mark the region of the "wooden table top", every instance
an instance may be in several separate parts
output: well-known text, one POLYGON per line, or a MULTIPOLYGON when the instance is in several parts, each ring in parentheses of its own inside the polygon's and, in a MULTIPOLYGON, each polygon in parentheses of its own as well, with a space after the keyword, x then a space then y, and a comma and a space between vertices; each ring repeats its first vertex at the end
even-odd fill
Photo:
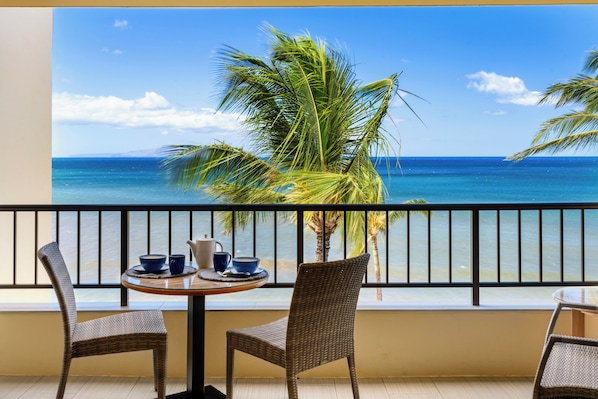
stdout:
POLYGON ((124 273, 121 277, 121 283, 126 287, 138 291, 146 293, 165 295, 204 296, 209 295, 230 293, 248 290, 260 287, 268 281, 268 275, 260 279, 250 280, 245 280, 241 278, 237 281, 229 282, 211 281, 200 278, 196 273, 180 277, 160 278, 149 278, 133 277, 124 273))

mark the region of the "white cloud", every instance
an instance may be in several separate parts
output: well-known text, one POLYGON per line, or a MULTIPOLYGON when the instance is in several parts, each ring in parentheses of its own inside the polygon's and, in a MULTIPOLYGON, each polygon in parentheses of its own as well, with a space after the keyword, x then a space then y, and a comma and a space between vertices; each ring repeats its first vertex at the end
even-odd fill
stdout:
POLYGON ((507 112, 503 110, 500 110, 496 111, 485 111, 484 114, 494 116, 503 116, 507 114, 507 112))
POLYGON ((493 72, 480 71, 466 76, 470 81, 466 87, 472 88, 480 92, 493 94, 497 96, 497 103, 524 105, 537 105, 541 93, 537 91, 531 91, 527 89, 523 80, 517 77, 510 77, 499 75, 493 72))
POLYGON ((109 53, 115 55, 121 55, 125 53, 125 51, 118 49, 111 50, 111 49, 105 46, 103 46, 101 50, 101 51, 105 53, 109 53))
POLYGON ((122 20, 116 19, 113 26, 116 28, 122 29, 126 29, 128 26, 128 21, 126 20, 122 20))
POLYGON ((164 97, 154 92, 146 92, 143 98, 128 100, 113 96, 93 96, 76 94, 65 92, 63 93, 53 93, 53 121, 57 123, 72 124, 107 125, 124 128, 148 128, 155 127, 165 130, 170 129, 198 131, 208 129, 222 132, 227 131, 231 132, 240 130, 240 122, 242 118, 239 114, 227 114, 207 108, 198 109, 182 108, 173 105, 164 97))

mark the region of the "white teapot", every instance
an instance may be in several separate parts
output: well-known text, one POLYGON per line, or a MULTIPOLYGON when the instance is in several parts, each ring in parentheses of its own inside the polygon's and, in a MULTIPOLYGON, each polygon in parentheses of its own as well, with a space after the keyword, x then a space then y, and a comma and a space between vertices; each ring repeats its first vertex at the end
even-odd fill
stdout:
POLYGON ((220 251, 223 251, 223 247, 220 242, 212 238, 208 238, 206 233, 203 238, 198 239, 194 241, 188 239, 187 243, 191 248, 194 257, 198 266, 198 269, 208 269, 213 267, 213 255, 217 244, 220 248, 220 251))

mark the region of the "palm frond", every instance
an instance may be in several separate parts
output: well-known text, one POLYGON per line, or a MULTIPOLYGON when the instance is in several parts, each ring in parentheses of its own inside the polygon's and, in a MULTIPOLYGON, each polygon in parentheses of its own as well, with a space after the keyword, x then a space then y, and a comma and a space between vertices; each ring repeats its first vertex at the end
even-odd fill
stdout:
POLYGON ((575 111, 558 117, 552 118, 542 124, 540 130, 534 138, 532 142, 533 145, 538 144, 544 141, 565 136, 573 133, 574 134, 582 132, 595 130, 598 126, 598 114, 585 112, 579 112, 575 111))
POLYGON ((214 199, 224 203, 241 204, 273 204, 286 202, 286 195, 284 192, 284 187, 276 185, 256 186, 250 186, 227 182, 220 182, 222 183, 208 185, 205 189, 206 194, 214 199))
POLYGON ((598 50, 594 49, 589 51, 588 52, 585 63, 584 69, 589 72, 594 73, 598 73, 598 50))
POLYGON ((216 185, 233 181, 237 186, 262 187, 274 184, 285 177, 278 168, 253 154, 224 143, 218 143, 210 146, 189 146, 185 145, 169 147, 166 151, 169 155, 162 163, 172 183, 176 184, 186 189, 200 189, 207 184, 216 185))
POLYGON ((579 75, 563 83, 557 83, 549 86, 539 101, 539 104, 549 104, 553 103, 557 108, 567 105, 573 105, 580 104, 592 110, 596 110, 598 98, 598 79, 585 75, 579 75))
POLYGON ((530 156, 545 152, 554 153, 569 149, 576 150, 584 150, 592 148, 595 148, 598 143, 598 130, 587 131, 562 137, 533 146, 510 156, 506 159, 518 161, 530 156))
MULTIPOLYGON (((565 82, 559 82, 548 87, 540 99, 539 104, 554 104, 556 108, 569 105, 584 109, 577 111, 573 111, 546 121, 541 125, 540 129, 533 139, 530 147, 506 158, 510 160, 520 160, 532 155, 544 152, 553 153, 568 149, 579 150, 595 147, 598 142, 596 132, 598 128, 598 76, 591 76, 583 74, 579 74, 565 82)), ((598 50, 589 51, 584 70, 595 74, 598 70, 598 50)))
POLYGON ((380 196, 384 188, 383 182, 379 176, 372 176, 366 181, 363 176, 350 174, 326 172, 313 172, 297 171, 287 173, 288 179, 292 187, 289 190, 286 197, 287 203, 302 204, 359 204, 372 203, 373 196, 377 195, 375 199, 380 200, 380 196))

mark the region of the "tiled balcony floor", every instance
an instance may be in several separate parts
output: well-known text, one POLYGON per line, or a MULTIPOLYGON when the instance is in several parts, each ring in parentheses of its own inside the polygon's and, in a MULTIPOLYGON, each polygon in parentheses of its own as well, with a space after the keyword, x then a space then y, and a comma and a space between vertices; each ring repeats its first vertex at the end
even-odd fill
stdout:
MULTIPOLYGON (((360 379, 360 394, 363 399, 531 399, 533 378, 466 378, 440 377, 438 378, 388 378, 360 379)), ((72 376, 68 381, 65 399, 148 399, 156 397, 153 390, 153 380, 149 378, 125 377, 88 377, 72 376)), ((58 377, 0 376, 0 399, 55 399, 58 377)), ((302 399, 331 399, 352 398, 349 379, 299 379, 299 394, 302 399)), ((237 379, 235 389, 235 399, 282 399, 287 398, 286 388, 284 379, 237 379)), ((167 380, 167 394, 183 390, 186 382, 181 378, 167 380)), ((224 391, 224 379, 209 379, 208 383, 224 391)))

